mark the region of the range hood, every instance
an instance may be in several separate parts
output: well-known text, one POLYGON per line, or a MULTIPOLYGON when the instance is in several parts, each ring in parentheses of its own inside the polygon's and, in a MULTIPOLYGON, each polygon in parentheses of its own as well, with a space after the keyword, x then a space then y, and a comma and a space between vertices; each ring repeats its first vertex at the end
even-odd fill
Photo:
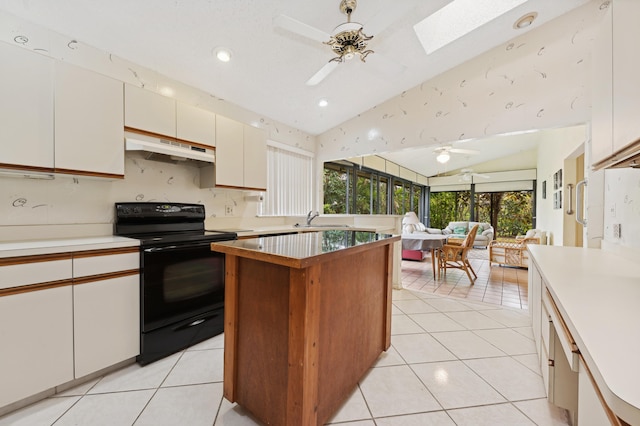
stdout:
POLYGON ((140 151, 148 154, 145 159, 175 164, 185 161, 195 162, 198 167, 212 165, 215 160, 215 153, 213 149, 196 146, 177 140, 168 138, 164 138, 130 132, 125 132, 125 147, 126 151, 140 151))

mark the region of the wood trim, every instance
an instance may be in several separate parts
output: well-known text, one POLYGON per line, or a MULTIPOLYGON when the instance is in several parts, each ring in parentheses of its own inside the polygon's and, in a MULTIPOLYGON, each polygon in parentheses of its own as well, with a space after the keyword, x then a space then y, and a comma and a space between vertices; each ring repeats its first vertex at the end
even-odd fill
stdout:
POLYGON ((572 353, 579 354, 581 353, 573 337, 557 307, 557 306, 547 286, 545 290, 549 299, 552 308, 559 319, 561 328, 566 337, 570 344, 572 353))
POLYGON ((79 278, 73 278, 73 285, 80 285, 100 281, 118 278, 135 275, 139 275, 139 269, 131 269, 133 270, 120 271, 101 274, 86 276, 79 278))
POLYGON ((5 169, 12 170, 29 172, 50 173, 54 172, 54 167, 42 167, 25 165, 21 165, 4 163, 0 163, 0 169, 5 169))
POLYGON ((93 250, 78 252, 73 252, 73 258, 83 258, 92 257, 113 255, 133 253, 139 253, 141 247, 137 246, 132 246, 130 247, 115 248, 105 249, 101 249, 93 250))
POLYGON ((224 352, 223 391, 224 397, 231 402, 235 402, 237 397, 237 361, 236 356, 238 352, 237 348, 238 338, 238 302, 239 298, 238 283, 238 274, 239 260, 237 256, 227 255, 225 259, 225 296, 224 319, 224 347, 227 348, 224 352))
POLYGON ((624 164, 626 160, 630 159, 634 157, 640 153, 640 139, 639 139, 620 149, 611 155, 596 163, 592 165, 592 169, 596 171, 603 168, 610 167, 632 167, 629 165, 624 164), (622 163, 618 166, 617 163, 622 163))
POLYGON ((47 254, 37 255, 19 256, 3 258, 0 258, 0 267, 5 266, 17 265, 35 263, 55 261, 66 260, 72 260, 72 252, 65 252, 63 253, 47 254))
POLYGON ((50 289, 60 287, 73 285, 73 279, 65 279, 63 280, 53 281, 49 282, 34 284, 26 285, 17 287, 13 287, 4 289, 0 289, 0 297, 8 296, 13 295, 25 293, 50 289))
POLYGON ((579 355, 580 360, 588 376, 596 394, 612 426, 624 426, 627 424, 621 421, 608 405, 602 394, 596 381, 582 354, 579 355))
POLYGON ((294 269, 290 270, 289 293, 289 333, 287 393, 287 426, 308 425, 316 425, 318 421, 318 411, 316 405, 318 398, 318 361, 320 326, 319 322, 320 314, 320 265, 315 265, 306 269, 294 269))
POLYGON ((140 250, 139 246, 132 246, 128 247, 92 250, 77 252, 66 252, 50 254, 19 256, 0 258, 0 267, 7 266, 34 263, 54 261, 65 260, 70 260, 74 258, 81 258, 101 256, 122 254, 131 253, 136 253, 140 250))
MULTIPOLYGON (((384 335, 382 340, 384 343, 384 351, 387 351, 391 345, 391 334, 392 312, 392 298, 393 276, 393 245, 390 244, 385 247, 385 258, 387 259, 386 272, 386 279, 385 284, 386 284, 384 305, 385 307, 385 318, 384 335)), ((434 251, 432 248, 432 263, 433 265, 434 251)), ((434 273, 435 275, 435 268, 434 273)))
POLYGON ((116 174, 96 172, 79 170, 69 169, 54 168, 54 173, 65 174, 77 175, 90 177, 94 177, 114 179, 124 179, 124 174, 116 174))
POLYGON ((266 192, 266 188, 262 188, 246 187, 242 186, 224 185, 217 184, 215 185, 218 189, 219 188, 242 190, 261 191, 266 192))
POLYGON ((215 150, 215 146, 178 138, 176 137, 165 135, 148 131, 130 127, 125 126, 123 131, 137 134, 151 137, 158 138, 185 144, 207 149, 215 150))

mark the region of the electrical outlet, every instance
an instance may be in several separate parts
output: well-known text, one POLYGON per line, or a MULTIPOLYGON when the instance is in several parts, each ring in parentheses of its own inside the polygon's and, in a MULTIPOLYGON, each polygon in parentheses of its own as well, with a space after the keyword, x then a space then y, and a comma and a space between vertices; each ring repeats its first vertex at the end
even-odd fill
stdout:
POLYGON ((618 239, 621 238, 621 224, 613 224, 613 237, 618 239))
POLYGON ((234 215, 234 206, 232 205, 226 205, 225 208, 225 214, 226 216, 230 216, 234 215))

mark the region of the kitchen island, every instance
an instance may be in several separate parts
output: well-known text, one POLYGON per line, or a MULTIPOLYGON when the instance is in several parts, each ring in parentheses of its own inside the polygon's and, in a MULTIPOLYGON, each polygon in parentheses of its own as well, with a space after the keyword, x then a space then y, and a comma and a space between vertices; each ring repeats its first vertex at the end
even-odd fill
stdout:
POLYGON ((391 287, 393 243, 401 240, 399 236, 347 230, 326 231, 212 243, 211 250, 226 253, 224 395, 230 402, 236 402, 265 424, 307 426, 324 424, 344 402, 381 353, 389 348, 391 324, 391 287))

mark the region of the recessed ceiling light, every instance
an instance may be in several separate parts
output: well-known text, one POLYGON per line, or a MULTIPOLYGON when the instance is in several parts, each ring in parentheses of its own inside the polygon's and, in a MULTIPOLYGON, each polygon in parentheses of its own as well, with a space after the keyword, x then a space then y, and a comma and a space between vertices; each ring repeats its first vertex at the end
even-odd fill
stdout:
POLYGON ((215 53, 216 58, 222 62, 228 62, 230 61, 232 57, 232 53, 229 49, 220 47, 220 48, 215 49, 214 53, 215 53))
POLYGON ((527 0, 454 0, 414 26, 414 30, 427 54, 430 54, 464 36, 524 3, 527 0))
POLYGON ((537 12, 532 12, 523 16, 517 20, 516 21, 513 26, 514 29, 520 29, 528 27, 532 24, 537 17, 537 12))
POLYGON ((328 106, 329 103, 327 99, 320 99, 318 102, 318 106, 320 107, 324 107, 328 106))

